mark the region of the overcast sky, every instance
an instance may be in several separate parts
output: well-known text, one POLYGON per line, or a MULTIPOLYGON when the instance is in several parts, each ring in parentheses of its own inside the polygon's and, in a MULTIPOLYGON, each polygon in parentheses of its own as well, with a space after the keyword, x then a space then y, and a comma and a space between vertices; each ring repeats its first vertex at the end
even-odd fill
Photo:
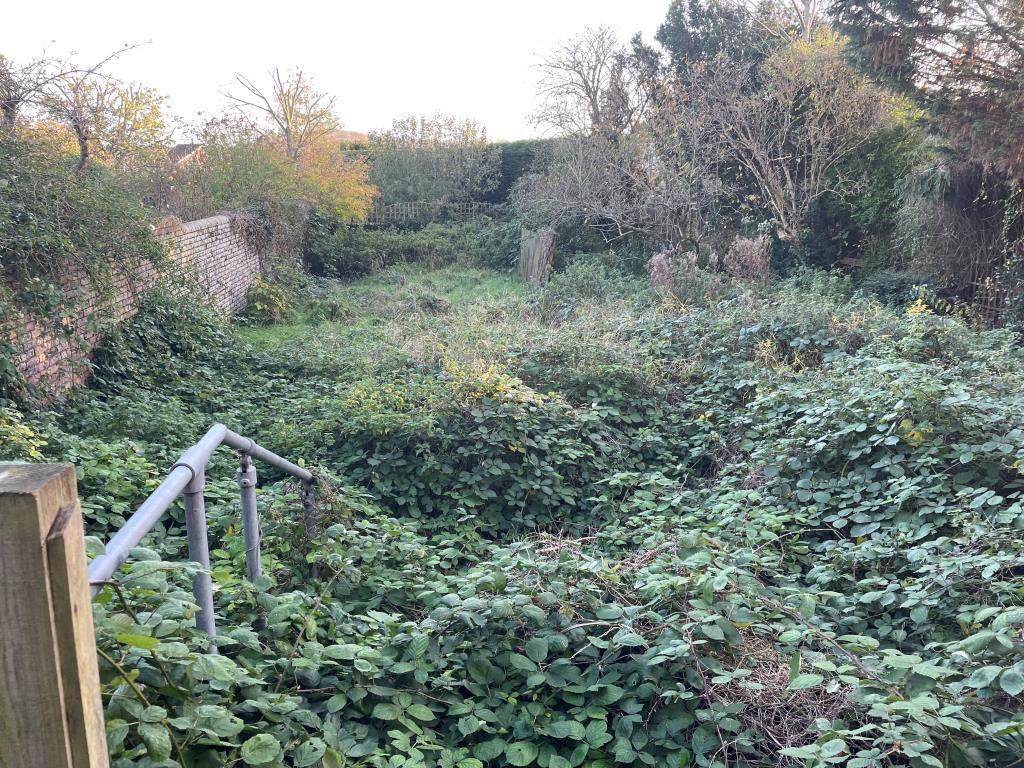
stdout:
POLYGON ((169 98, 170 111, 188 120, 224 109, 223 91, 231 86, 235 71, 261 81, 269 67, 303 66, 323 89, 337 95, 339 114, 346 128, 363 131, 386 127, 399 115, 444 112, 483 121, 492 139, 515 139, 537 135, 527 118, 535 107, 536 63, 545 53, 586 26, 608 25, 625 40, 638 31, 652 39, 670 0, 374 0, 317 2, 282 0, 156 2, 152 0, 76 2, 61 0, 8 0, 0 21, 0 52, 16 60, 37 55, 46 47, 55 55, 75 51, 79 61, 90 62, 126 43, 152 42, 123 56, 108 67, 114 75, 153 86, 169 98))

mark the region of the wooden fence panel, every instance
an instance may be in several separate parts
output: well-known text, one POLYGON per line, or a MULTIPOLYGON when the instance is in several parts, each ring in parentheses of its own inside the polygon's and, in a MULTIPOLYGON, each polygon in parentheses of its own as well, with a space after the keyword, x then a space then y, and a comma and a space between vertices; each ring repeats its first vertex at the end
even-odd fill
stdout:
POLYGON ((109 763, 105 738, 81 514, 78 504, 74 465, 38 465, 0 464, 0 683, 0 768, 107 768, 109 763))

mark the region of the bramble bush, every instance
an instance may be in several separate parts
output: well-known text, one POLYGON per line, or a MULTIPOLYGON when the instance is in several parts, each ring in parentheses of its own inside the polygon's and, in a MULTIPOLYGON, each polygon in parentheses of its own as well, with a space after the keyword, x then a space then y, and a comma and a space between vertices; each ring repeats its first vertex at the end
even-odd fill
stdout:
POLYGON ((430 274, 406 268, 339 290, 348 323, 236 332, 212 314, 177 342, 178 324, 193 311, 167 297, 154 299, 101 354, 96 385, 53 414, 20 416, 43 457, 75 458, 90 532, 102 536, 142 499, 163 468, 213 420, 222 420, 283 454, 318 467, 320 539, 310 548, 303 542, 297 487, 260 466, 266 577, 247 583, 231 457, 218 455, 207 476, 220 656, 207 656, 195 624, 180 510, 174 510, 97 599, 95 609, 111 752, 114 766, 245 765, 414 767, 811 766, 1008 766, 1024 752, 1024 550, 1022 349, 1011 331, 978 332, 918 301, 905 310, 886 307, 842 278, 805 270, 772 286, 724 281, 716 292, 689 291, 684 308, 607 266, 588 274, 580 260, 570 271, 523 295, 453 297, 443 312, 401 313, 380 296, 381 287, 429 292, 430 274))

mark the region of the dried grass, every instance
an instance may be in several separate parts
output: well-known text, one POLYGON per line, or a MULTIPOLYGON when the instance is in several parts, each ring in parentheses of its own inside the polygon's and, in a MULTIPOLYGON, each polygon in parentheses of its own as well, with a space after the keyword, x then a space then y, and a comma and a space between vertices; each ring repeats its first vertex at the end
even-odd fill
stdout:
MULTIPOLYGON (((814 726, 816 719, 834 720, 853 710, 848 686, 832 691, 821 685, 799 690, 789 690, 790 676, 789 661, 778 652, 770 641, 748 632, 743 634, 743 644, 730 659, 719 659, 728 670, 750 669, 749 676, 722 683, 706 682, 704 697, 709 705, 717 704, 721 706, 740 703, 745 706, 736 716, 744 726, 757 732, 776 754, 784 748, 813 743, 818 736, 814 726)), ((793 761, 778 755, 779 765, 802 765, 802 761, 793 761)))

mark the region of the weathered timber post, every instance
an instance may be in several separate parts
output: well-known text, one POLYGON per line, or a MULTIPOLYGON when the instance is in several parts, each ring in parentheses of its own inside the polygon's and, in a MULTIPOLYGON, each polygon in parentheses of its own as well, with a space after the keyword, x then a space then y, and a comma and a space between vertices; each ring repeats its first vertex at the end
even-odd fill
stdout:
POLYGON ((0 768, 107 768, 108 762, 82 522, 73 464, 28 465, 0 463, 0 768))
POLYGON ((553 261, 556 236, 555 230, 550 227, 545 227, 537 231, 533 231, 523 227, 521 231, 518 267, 519 273, 527 283, 536 284, 544 283, 547 279, 553 261))

